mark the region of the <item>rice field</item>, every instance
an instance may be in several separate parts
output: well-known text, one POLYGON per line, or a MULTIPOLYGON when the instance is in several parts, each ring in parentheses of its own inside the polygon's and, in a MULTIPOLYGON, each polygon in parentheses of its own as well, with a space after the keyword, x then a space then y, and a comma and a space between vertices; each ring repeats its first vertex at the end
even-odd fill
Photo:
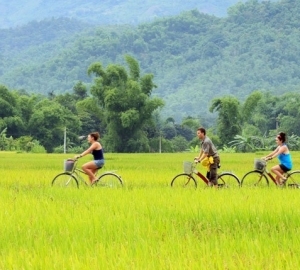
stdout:
MULTIPOLYGON (((116 170, 122 177, 125 183, 124 187, 115 189, 101 188, 93 188, 81 184, 79 189, 75 188, 67 189, 50 187, 51 179, 63 169, 63 161, 71 155, 53 154, 31 154, 0 152, 0 201, 1 205, 0 218, 0 269, 273 269, 297 269, 300 265, 299 251, 300 247, 300 189, 277 188, 273 183, 269 188, 233 188, 217 190, 205 187, 200 181, 197 189, 172 189, 169 184, 174 176, 183 171, 182 161, 192 160, 196 153, 160 154, 106 154, 106 164, 104 170, 116 170)), ((241 178, 245 173, 253 168, 253 160, 264 155, 264 153, 249 154, 223 153, 221 157, 221 171, 231 171, 241 178)), ((300 169, 300 153, 293 152, 294 169, 300 169)), ((90 157, 84 157, 79 163, 87 161, 90 157)), ((277 164, 274 159, 271 164, 277 164)))

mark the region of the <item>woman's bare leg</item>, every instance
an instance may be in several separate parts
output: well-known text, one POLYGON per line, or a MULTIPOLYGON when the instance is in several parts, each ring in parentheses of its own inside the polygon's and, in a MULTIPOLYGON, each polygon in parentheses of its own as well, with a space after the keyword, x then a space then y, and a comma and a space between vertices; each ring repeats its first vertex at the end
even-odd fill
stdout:
POLYGON ((95 180, 96 180, 95 173, 97 171, 97 167, 94 162, 95 161, 92 161, 88 162, 82 165, 82 167, 83 171, 87 174, 91 183, 95 180))
POLYGON ((280 184, 282 179, 283 181, 285 178, 283 174, 285 172, 279 167, 281 166, 277 165, 273 167, 272 166, 271 170, 276 176, 275 178, 277 182, 277 184, 280 184))

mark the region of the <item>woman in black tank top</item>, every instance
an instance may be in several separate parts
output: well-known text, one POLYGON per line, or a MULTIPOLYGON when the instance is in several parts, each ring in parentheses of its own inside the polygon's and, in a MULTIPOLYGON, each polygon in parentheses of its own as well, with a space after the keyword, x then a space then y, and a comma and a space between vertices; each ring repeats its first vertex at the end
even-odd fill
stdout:
POLYGON ((84 172, 86 172, 89 178, 91 184, 94 184, 92 183, 98 179, 95 176, 96 171, 101 168, 104 164, 104 157, 102 145, 97 141, 100 137, 100 136, 98 132, 93 132, 88 135, 87 139, 91 146, 86 150, 78 156, 75 158, 79 158, 84 156, 88 154, 92 154, 94 158, 94 160, 86 163, 82 165, 82 168, 84 172))

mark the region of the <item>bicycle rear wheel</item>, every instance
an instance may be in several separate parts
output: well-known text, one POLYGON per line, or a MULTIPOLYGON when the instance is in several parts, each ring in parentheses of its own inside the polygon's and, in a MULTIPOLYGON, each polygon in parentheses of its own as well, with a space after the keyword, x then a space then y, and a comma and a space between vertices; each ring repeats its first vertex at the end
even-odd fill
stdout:
POLYGON ((71 173, 65 172, 63 173, 61 173, 56 176, 55 177, 52 181, 51 185, 53 186, 64 187, 79 187, 78 181, 75 176, 74 177, 71 173))
POLYGON ((290 173, 287 179, 287 186, 289 187, 296 188, 300 188, 300 171, 295 171, 290 173))
POLYGON ((197 188, 197 183, 193 176, 189 174, 182 173, 175 176, 171 182, 171 187, 176 188, 197 188))
POLYGON ((269 183, 268 179, 264 173, 256 170, 252 171, 251 171, 244 175, 244 176, 241 181, 241 186, 256 187, 268 187, 269 185, 269 183))
POLYGON ((218 185, 221 187, 240 187, 240 181, 237 176, 229 172, 225 172, 218 175, 218 185))
POLYGON ((100 187, 114 188, 121 187, 123 186, 123 182, 120 176, 114 173, 105 173, 101 175, 95 183, 93 183, 93 186, 100 187))

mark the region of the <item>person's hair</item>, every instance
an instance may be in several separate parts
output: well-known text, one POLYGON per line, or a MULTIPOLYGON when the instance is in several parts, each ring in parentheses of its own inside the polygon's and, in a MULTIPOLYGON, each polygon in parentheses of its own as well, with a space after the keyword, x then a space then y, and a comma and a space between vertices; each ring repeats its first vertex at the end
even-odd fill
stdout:
POLYGON ((284 132, 280 132, 277 136, 277 137, 280 141, 285 142, 286 140, 286 134, 284 132))
POLYGON ((90 136, 94 138, 95 142, 96 141, 99 139, 100 135, 98 132, 93 132, 89 134, 90 136))
POLYGON ((200 126, 197 130, 199 131, 205 135, 206 135, 206 132, 205 128, 201 127, 200 126))

